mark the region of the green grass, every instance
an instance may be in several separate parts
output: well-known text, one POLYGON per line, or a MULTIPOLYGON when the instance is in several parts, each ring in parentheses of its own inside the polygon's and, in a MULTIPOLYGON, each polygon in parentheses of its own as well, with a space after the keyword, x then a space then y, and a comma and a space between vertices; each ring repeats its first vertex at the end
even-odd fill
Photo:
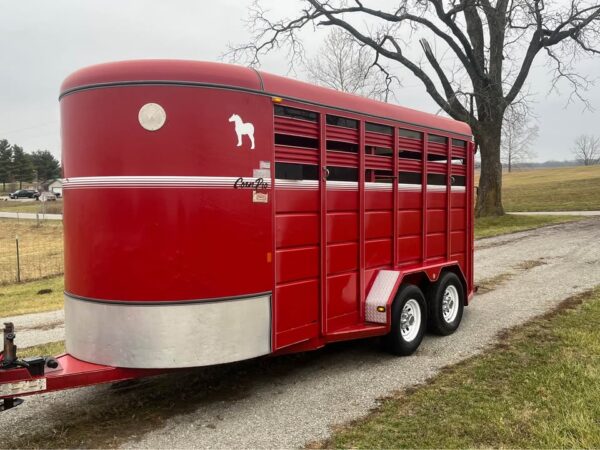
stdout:
POLYGON ((65 345, 64 341, 60 341, 56 342, 50 343, 24 348, 19 348, 17 357, 22 358, 33 356, 56 356, 65 353, 65 345))
POLYGON ((600 210, 600 165, 594 166, 583 166, 546 169, 507 173, 503 174, 503 203, 506 211, 566 211, 589 210, 600 210))
POLYGON ((476 239, 494 236, 537 228, 549 225, 574 221, 583 219, 578 216, 556 216, 540 215, 536 216, 518 215, 513 215, 507 214, 507 215, 496 217, 489 217, 477 218, 475 222, 475 237, 476 239))
POLYGON ((496 348, 448 369, 423 386, 384 401, 381 407, 366 418, 338 430, 329 441, 315 446, 348 448, 600 448, 600 318, 600 287, 593 291, 565 302, 559 311, 507 333, 496 348))
POLYGON ((64 285, 63 276, 34 281, 0 286, 0 317, 6 317, 25 314, 63 309, 63 297, 64 285), (43 290, 50 290, 50 293, 37 294, 43 290))

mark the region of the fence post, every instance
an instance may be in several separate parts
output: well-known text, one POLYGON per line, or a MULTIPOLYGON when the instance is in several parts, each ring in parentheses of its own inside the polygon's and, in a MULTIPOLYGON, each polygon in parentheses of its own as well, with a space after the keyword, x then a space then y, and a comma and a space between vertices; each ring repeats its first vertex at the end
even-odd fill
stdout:
POLYGON ((17 283, 20 283, 21 279, 20 278, 20 264, 19 245, 19 239, 17 235, 16 238, 16 252, 17 272, 17 283))

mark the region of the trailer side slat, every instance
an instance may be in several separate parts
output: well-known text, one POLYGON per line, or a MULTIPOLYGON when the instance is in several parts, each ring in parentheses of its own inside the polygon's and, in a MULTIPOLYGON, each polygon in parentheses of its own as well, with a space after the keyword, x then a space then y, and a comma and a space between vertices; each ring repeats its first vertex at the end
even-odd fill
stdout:
POLYGON ((309 121, 274 115, 274 120, 275 134, 284 134, 304 137, 315 138, 315 139, 319 137, 318 128, 318 124, 309 121))

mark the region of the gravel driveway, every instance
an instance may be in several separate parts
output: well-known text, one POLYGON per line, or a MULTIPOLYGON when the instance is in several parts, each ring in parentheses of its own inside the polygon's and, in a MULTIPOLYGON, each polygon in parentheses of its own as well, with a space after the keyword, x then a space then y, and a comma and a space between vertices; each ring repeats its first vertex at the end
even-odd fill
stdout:
POLYGON ((64 310, 54 311, 1 318, 0 322, 11 322, 15 323, 17 339, 15 341, 20 348, 24 348, 37 345, 64 340, 65 336, 64 321, 64 310))
MULTIPOLYGON (((126 425, 111 433, 122 447, 153 448, 223 448, 296 447, 327 436, 332 426, 363 416, 376 406, 379 398, 427 380, 442 368, 479 352, 494 341, 500 331, 522 323, 553 308, 564 299, 600 284, 600 218, 595 217, 580 222, 564 224, 478 241, 476 253, 476 279, 489 290, 479 295, 465 311, 463 322, 457 333, 448 337, 427 336, 416 355, 398 359, 379 351, 375 339, 334 345, 313 353, 247 362, 196 370, 194 384, 171 389, 174 396, 188 390, 190 400, 186 402, 185 409, 161 409, 159 422, 143 429, 126 425)), ((106 386, 93 387, 32 398, 19 407, 1 415, 3 428, 13 426, 25 437, 27 433, 51 436, 68 425, 68 417, 90 416, 89 425, 95 424, 94 411, 110 411, 112 420, 135 424, 131 417, 135 410, 113 406, 148 394, 147 384, 145 390, 119 393, 106 386)), ((109 441, 98 444, 107 446, 109 441)))

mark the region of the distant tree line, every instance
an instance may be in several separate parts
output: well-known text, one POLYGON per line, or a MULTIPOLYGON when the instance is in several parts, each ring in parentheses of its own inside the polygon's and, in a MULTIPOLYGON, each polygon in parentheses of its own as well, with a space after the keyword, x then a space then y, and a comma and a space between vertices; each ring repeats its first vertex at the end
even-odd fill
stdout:
POLYGON ((36 181, 39 183, 44 183, 50 180, 60 177, 61 173, 60 163, 48 150, 39 150, 29 153, 25 152, 23 148, 15 144, 11 145, 5 138, 0 141, 0 182, 6 191, 6 183, 18 182, 21 189, 24 182, 29 183, 36 181))

